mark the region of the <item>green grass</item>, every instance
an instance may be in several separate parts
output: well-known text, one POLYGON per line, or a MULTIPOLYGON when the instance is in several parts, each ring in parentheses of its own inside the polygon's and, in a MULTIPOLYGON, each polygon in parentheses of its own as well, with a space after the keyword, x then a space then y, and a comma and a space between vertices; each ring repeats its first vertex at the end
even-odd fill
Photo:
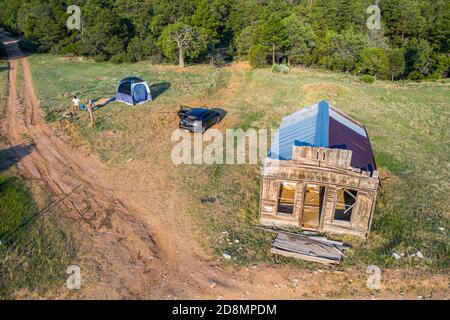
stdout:
MULTIPOLYGON (((38 89, 44 110, 49 111, 70 107, 71 96, 78 95, 83 99, 90 98, 95 100, 99 98, 109 98, 114 96, 117 83, 121 79, 127 76, 134 75, 141 77, 150 84, 169 83, 168 91, 158 93, 156 99, 163 106, 180 97, 185 100, 200 95, 206 95, 212 92, 217 88, 224 85, 226 78, 220 69, 212 69, 204 67, 193 68, 186 72, 181 72, 176 69, 152 67, 145 63, 126 64, 97 63, 90 61, 64 58, 48 55, 34 55, 30 57, 35 85, 38 89)), ((111 106, 122 106, 124 105, 112 102, 111 106)), ((143 109, 149 109, 149 103, 143 109)))
POLYGON ((67 237, 65 233, 60 229, 61 223, 56 218, 58 213, 55 208, 41 215, 36 215, 39 211, 31 193, 22 179, 16 176, 12 176, 1 173, 0 178, 0 237, 1 241, 0 250, 0 299, 12 299, 17 292, 24 289, 38 295, 46 293, 56 286, 60 287, 64 282, 66 276, 65 271, 74 256, 75 251, 72 239, 67 237))
MULTIPOLYGON (((450 151, 448 134, 450 97, 448 84, 396 84, 381 82, 368 85, 361 82, 356 78, 343 75, 317 72, 304 72, 291 75, 272 75, 266 70, 253 70, 246 74, 242 89, 229 105, 239 116, 238 127, 274 127, 282 117, 323 98, 365 124, 370 135, 378 165, 382 173, 389 173, 392 179, 383 180, 375 213, 371 236, 367 242, 357 242, 354 248, 348 253, 349 259, 344 260, 343 265, 377 264, 381 267, 428 267, 432 269, 449 270, 449 249, 447 237, 449 226, 448 205, 449 196, 448 164, 450 151), (394 250, 408 255, 420 250, 427 259, 423 260, 413 258, 397 261, 391 256, 394 250), (324 84, 324 87, 311 88, 311 84, 324 84)), ((219 169, 212 167, 201 167, 195 176, 205 170, 209 175, 197 185, 191 185, 190 189, 200 188, 204 194, 211 194, 223 200, 222 206, 199 206, 197 211, 200 221, 207 221, 212 234, 217 236, 212 250, 219 255, 223 252, 232 252, 241 263, 269 262, 298 263, 291 259, 274 260, 273 256, 267 254, 269 246, 268 236, 250 227, 250 223, 257 223, 257 215, 259 195, 259 173, 257 169, 246 166, 224 166, 219 169), (228 231, 232 238, 238 237, 244 239, 238 244, 222 240, 219 232, 224 230, 228 231)))
MULTIPOLYGON (((448 169, 450 147, 448 130, 450 115, 450 86, 448 82, 424 83, 394 83, 382 81, 366 84, 357 77, 329 72, 293 69, 289 74, 272 73, 270 69, 258 69, 240 72, 233 69, 227 70, 204 66, 189 67, 183 72, 168 66, 153 66, 147 63, 116 65, 75 60, 45 55, 32 55, 30 59, 35 83, 45 110, 68 107, 71 95, 80 94, 84 97, 109 97, 113 95, 116 83, 122 76, 139 75, 151 83, 168 82, 172 85, 153 102, 142 106, 127 108, 120 104, 114 103, 96 113, 97 127, 91 129, 84 114, 75 125, 82 138, 103 160, 123 166, 128 158, 138 159, 154 170, 151 163, 166 160, 170 155, 170 133, 177 125, 176 111, 179 105, 194 101, 217 103, 228 112, 227 127, 252 128, 276 128, 283 117, 303 107, 324 99, 366 125, 383 179, 378 199, 370 238, 365 242, 357 242, 343 266, 375 264, 385 267, 407 268, 420 267, 443 271, 449 268, 449 246, 448 242, 449 216, 448 204, 450 191, 448 169), (403 259, 396 262, 392 257, 393 250, 409 254, 421 250, 427 259, 403 259), (239 88, 225 96, 221 89, 230 81, 239 88), (106 130, 116 130, 119 134, 113 139, 106 139, 103 134, 106 130)), ((259 170, 257 166, 244 165, 228 166, 204 166, 173 167, 167 175, 182 185, 182 191, 192 199, 189 210, 206 235, 204 245, 220 258, 224 252, 236 257, 235 264, 272 263, 288 263, 311 268, 312 264, 271 256, 268 252, 272 236, 250 226, 258 222, 259 170), (199 198, 203 196, 214 196, 219 200, 213 204, 201 204, 199 198)))
POLYGON ((72 97, 77 95, 84 99, 89 98, 94 99, 114 97, 117 83, 121 78, 132 75, 140 76, 152 86, 153 102, 133 107, 128 107, 121 103, 114 102, 95 112, 95 128, 88 127, 87 114, 82 112, 80 121, 74 123, 78 131, 94 152, 98 154, 102 160, 116 162, 130 158, 141 159, 146 158, 148 150, 141 148, 143 140, 150 141, 155 138, 155 132, 157 127, 166 123, 163 116, 155 124, 148 121, 154 112, 165 114, 169 112, 174 113, 182 105, 197 99, 207 99, 216 91, 225 85, 228 77, 225 71, 201 66, 190 68, 183 73, 176 68, 160 66, 153 66, 146 63, 126 64, 96 63, 91 61, 63 58, 50 55, 33 55, 29 57, 32 67, 34 84, 38 91, 42 106, 47 114, 47 119, 54 121, 60 119, 63 110, 69 110, 72 97), (106 131, 117 131, 117 139, 106 139, 101 135, 106 131))

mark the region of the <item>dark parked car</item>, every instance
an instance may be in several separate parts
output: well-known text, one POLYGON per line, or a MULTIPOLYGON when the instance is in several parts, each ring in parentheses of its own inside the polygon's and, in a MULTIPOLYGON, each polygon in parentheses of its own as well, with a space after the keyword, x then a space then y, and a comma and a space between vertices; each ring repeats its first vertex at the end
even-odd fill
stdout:
POLYGON ((179 128, 188 130, 191 132, 201 132, 203 133, 209 128, 215 124, 220 122, 221 118, 221 115, 218 111, 205 108, 193 108, 182 106, 178 113, 180 120, 179 124, 179 128))

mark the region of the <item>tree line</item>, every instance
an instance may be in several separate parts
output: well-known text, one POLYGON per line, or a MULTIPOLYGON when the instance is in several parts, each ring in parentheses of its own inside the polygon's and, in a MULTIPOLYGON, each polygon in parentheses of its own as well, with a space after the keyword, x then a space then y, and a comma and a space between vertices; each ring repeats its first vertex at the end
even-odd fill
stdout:
POLYGON ((448 77, 450 64, 449 46, 450 14, 450 0, 212 0, 0 0, 0 26, 12 33, 25 36, 20 46, 27 51, 50 52, 65 55, 79 55, 93 57, 96 61, 127 62, 150 60, 155 63, 172 62, 184 66, 186 60, 190 63, 207 62, 217 65, 236 59, 249 59, 253 66, 260 67, 272 64, 302 65, 377 77, 383 79, 435 79, 448 77), (381 9, 381 29, 370 30, 366 24, 370 14, 366 10, 376 1, 381 9), (81 22, 79 30, 69 30, 66 25, 68 17, 67 7, 75 4, 81 8, 81 22))

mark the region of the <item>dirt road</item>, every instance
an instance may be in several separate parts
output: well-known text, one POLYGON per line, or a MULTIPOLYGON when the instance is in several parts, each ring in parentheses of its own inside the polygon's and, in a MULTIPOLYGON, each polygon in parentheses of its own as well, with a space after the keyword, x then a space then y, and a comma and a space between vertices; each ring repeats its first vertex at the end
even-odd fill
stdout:
POLYGON ((73 262, 88 270, 86 281, 89 285, 81 295, 87 298, 117 298, 124 297, 136 290, 144 293, 159 277, 156 273, 152 273, 145 282, 137 282, 134 272, 130 272, 130 268, 144 272, 159 264, 159 253, 152 231, 136 210, 109 191, 108 185, 98 176, 105 168, 93 157, 70 149, 62 142, 54 137, 48 127, 43 123, 39 103, 34 91, 31 74, 27 59, 22 55, 14 39, 6 39, 6 44, 9 57, 9 97, 6 116, 6 132, 11 146, 32 144, 33 148, 29 155, 15 155, 20 160, 20 167, 27 178, 43 180, 55 196, 70 193, 79 186, 63 203, 65 214, 74 221, 73 231, 81 246, 79 260, 73 262), (22 87, 18 91, 17 81, 19 68, 23 75, 22 87))
MULTIPOLYGON (((365 288, 366 270, 347 270, 343 272, 336 270, 309 271, 292 267, 254 266, 238 270, 224 267, 217 261, 204 252, 192 234, 198 233, 189 217, 178 204, 188 200, 177 190, 174 181, 170 179, 170 164, 158 163, 161 172, 151 175, 155 170, 150 170, 140 183, 146 190, 142 192, 131 191, 138 183, 135 178, 142 172, 142 167, 132 167, 120 171, 105 166, 97 158, 81 148, 72 149, 55 135, 51 128, 43 121, 38 99, 33 87, 31 71, 27 60, 20 51, 14 39, 4 38, 9 57, 9 97, 5 122, 3 128, 11 146, 32 145, 32 152, 28 154, 16 154, 21 169, 27 178, 43 180, 54 196, 73 192, 62 204, 62 214, 72 222, 69 230, 81 245, 75 263, 81 267, 83 279, 83 289, 74 293, 68 291, 63 283, 57 292, 49 293, 49 298, 118 299, 128 299, 156 298, 163 299, 184 298, 188 299, 199 298, 226 299, 257 298, 292 299, 352 296, 355 289, 360 290, 359 298, 367 298, 371 294, 365 288)), ((395 272, 385 274, 392 286, 401 287, 406 281, 395 272)), ((432 288, 435 283, 446 283, 445 279, 432 279, 425 276, 423 286, 432 288)), ((384 295, 395 298, 395 294, 390 291, 384 295)), ((410 278, 417 284, 417 278, 410 278)))

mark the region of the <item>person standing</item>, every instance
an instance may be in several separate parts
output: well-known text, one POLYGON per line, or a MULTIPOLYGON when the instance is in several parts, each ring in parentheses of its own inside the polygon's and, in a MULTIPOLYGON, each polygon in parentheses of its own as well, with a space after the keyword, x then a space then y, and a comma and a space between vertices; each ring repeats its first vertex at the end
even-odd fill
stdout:
POLYGON ((92 109, 94 108, 94 104, 92 100, 90 99, 86 99, 86 110, 88 111, 90 119, 90 126, 93 127, 94 125, 94 119, 92 109))
POLYGON ((74 96, 72 100, 72 110, 80 110, 80 99, 76 96, 74 96))

